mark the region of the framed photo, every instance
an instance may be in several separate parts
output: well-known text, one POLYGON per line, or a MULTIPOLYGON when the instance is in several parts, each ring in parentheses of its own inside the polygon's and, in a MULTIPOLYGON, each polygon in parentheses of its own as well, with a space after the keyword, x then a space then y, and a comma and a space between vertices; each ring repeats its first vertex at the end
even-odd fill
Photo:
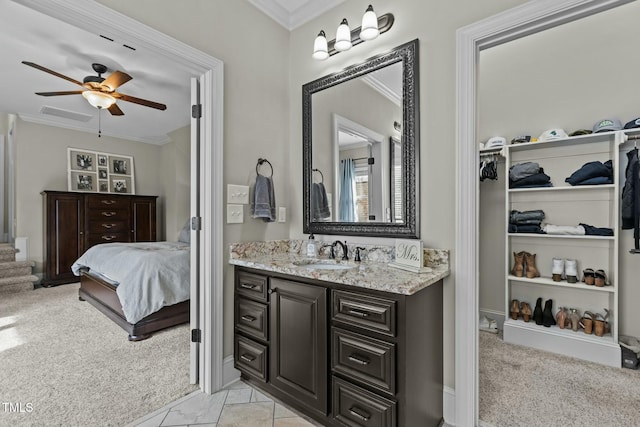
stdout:
POLYGON ((133 157, 124 155, 98 152, 76 148, 68 148, 68 191, 92 192, 130 194, 135 194, 135 181, 133 157))

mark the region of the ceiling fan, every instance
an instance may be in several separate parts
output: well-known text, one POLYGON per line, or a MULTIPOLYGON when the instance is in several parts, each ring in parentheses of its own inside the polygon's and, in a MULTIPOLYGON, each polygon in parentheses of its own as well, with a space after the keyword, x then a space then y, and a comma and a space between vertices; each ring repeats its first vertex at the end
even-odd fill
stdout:
POLYGON ((92 68, 99 75, 95 75, 86 76, 81 82, 32 62, 22 61, 22 63, 29 66, 69 81, 84 88, 83 90, 50 92, 36 92, 37 95, 46 96, 76 95, 80 94, 93 106, 99 109, 107 109, 113 116, 121 116, 125 114, 116 103, 117 100, 125 101, 160 110, 166 110, 166 105, 159 103, 127 95, 116 91, 117 88, 131 80, 133 78, 126 73, 119 71, 115 71, 105 78, 101 76, 107 71, 107 66, 93 62, 92 68))

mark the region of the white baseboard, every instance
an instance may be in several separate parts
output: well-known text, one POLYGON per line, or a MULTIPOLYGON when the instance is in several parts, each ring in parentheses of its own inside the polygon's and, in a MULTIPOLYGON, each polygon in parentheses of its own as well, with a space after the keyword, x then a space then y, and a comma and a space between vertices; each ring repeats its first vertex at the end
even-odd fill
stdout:
POLYGON ((449 387, 445 386, 443 388, 443 417, 446 424, 452 426, 456 426, 455 394, 455 390, 449 387))
POLYGON ((234 359, 233 355, 227 357, 223 359, 222 380, 223 388, 238 380, 240 377, 240 371, 234 368, 234 359))
POLYGON ((503 327, 505 319, 505 313, 503 312, 494 310, 479 308, 479 312, 480 316, 485 316, 489 318, 494 319, 497 323, 498 329, 503 331, 503 327))

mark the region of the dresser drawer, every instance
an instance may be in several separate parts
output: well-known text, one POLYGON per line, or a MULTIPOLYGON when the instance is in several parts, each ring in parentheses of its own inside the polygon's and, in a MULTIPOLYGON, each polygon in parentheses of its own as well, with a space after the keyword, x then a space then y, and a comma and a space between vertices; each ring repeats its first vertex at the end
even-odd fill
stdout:
POLYGON ((341 291, 333 291, 332 318, 335 321, 359 327, 366 330, 375 332, 390 336, 395 336, 396 332, 396 302, 392 300, 356 293, 341 291))
POLYGON ((332 367, 333 371, 393 395, 396 390, 396 377, 395 373, 396 363, 396 349, 394 344, 336 328, 332 328, 331 332, 332 340, 332 367))
POLYGON ((268 348, 264 345, 255 342, 242 336, 236 335, 234 349, 234 367, 246 374, 259 380, 267 382, 267 362, 268 348))
POLYGON ((90 233, 87 239, 88 246, 92 246, 98 244, 104 243, 123 242, 130 242, 130 233, 116 233, 107 231, 103 233, 90 233))
POLYGON ((267 341, 268 339, 268 305, 252 301, 244 298, 236 297, 235 301, 234 318, 235 328, 240 331, 257 339, 267 341))
POLYGON ((91 195, 87 197, 87 206, 91 209, 104 209, 102 210, 116 209, 120 210, 125 209, 129 209, 131 202, 130 198, 117 197, 109 195, 91 195))
POLYGON ((236 275, 235 288, 236 292, 240 295, 246 296, 246 297, 259 300, 265 302, 267 301, 267 277, 256 274, 241 271, 236 275))
POLYGON ((119 220, 127 222, 130 216, 130 211, 121 209, 109 208, 104 209, 97 209, 89 211, 88 216, 89 222, 109 220, 110 221, 119 220))
POLYGON ((123 220, 111 220, 107 218, 94 219, 90 220, 88 225, 88 229, 90 233, 107 233, 126 232, 130 232, 128 222, 123 220))
POLYGON ((392 400, 384 398, 333 376, 333 391, 332 412, 335 419, 347 426, 386 427, 396 427, 396 402, 392 400))

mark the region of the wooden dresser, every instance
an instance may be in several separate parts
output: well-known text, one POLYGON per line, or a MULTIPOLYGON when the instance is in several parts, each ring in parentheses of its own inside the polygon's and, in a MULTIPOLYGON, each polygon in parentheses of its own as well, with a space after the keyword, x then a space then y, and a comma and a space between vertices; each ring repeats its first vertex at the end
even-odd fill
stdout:
POLYGON ((135 242, 156 241, 156 196, 123 195, 52 191, 44 191, 45 245, 44 276, 43 285, 49 286, 76 282, 80 280, 71 271, 71 266, 79 256, 92 246, 102 243, 115 242, 135 242))

